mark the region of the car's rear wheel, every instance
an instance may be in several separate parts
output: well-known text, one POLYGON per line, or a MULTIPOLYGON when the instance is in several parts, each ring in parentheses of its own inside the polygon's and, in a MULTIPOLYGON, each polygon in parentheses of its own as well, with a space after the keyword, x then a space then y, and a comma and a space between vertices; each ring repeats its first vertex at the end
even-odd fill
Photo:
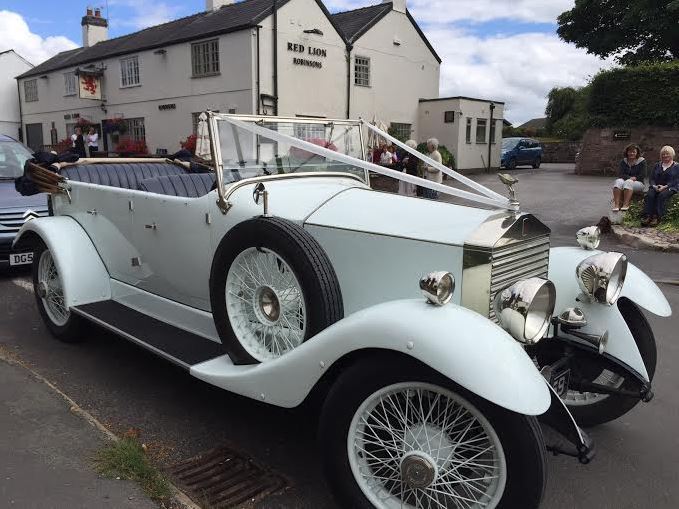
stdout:
POLYGON ((244 222, 233 228, 221 242, 213 261, 210 284, 212 310, 215 323, 224 347, 235 364, 252 364, 277 359, 343 317, 343 306, 339 283, 327 255, 315 239, 301 227, 289 221, 278 218, 264 217, 244 222))
POLYGON ((52 334, 58 339, 65 342, 78 342, 82 340, 84 320, 70 312, 65 303, 63 288, 63 282, 52 254, 43 241, 39 240, 36 245, 34 252, 33 275, 34 291, 39 312, 43 320, 52 334))
POLYGON ((545 448, 540 428, 534 418, 512 413, 474 395, 427 368, 405 360, 388 357, 362 360, 343 373, 326 398, 321 418, 320 441, 327 477, 343 507, 362 509, 433 508, 538 508, 546 482, 545 448))

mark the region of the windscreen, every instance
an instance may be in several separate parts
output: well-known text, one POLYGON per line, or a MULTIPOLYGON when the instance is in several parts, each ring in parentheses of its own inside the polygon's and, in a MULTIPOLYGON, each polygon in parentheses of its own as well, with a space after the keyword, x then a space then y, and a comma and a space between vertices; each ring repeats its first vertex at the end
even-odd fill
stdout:
POLYGON ((5 180, 14 179, 22 175, 25 161, 31 158, 31 152, 20 143, 13 141, 0 141, 0 180, 5 180))
POLYGON ((519 140, 517 139, 503 139, 502 144, 502 150, 512 150, 517 144, 519 140))
MULTIPOLYGON (((218 131, 225 182, 267 175, 301 173, 333 172, 348 173, 365 180, 365 169, 309 152, 286 141, 277 140, 263 134, 255 134, 224 120, 217 118, 218 131)), ((360 160, 364 159, 361 128, 357 123, 311 122, 274 120, 270 121, 257 121, 256 125, 284 135, 322 147, 360 160)))

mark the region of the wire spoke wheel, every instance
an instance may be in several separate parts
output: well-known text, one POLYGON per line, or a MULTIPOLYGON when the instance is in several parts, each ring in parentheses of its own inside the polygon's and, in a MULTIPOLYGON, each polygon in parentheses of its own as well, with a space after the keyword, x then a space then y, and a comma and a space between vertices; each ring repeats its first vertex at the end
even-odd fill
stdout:
POLYGON ((260 362, 277 358, 302 344, 306 336, 307 328, 307 314, 303 291, 299 280, 287 262, 272 249, 251 247, 244 250, 236 256, 228 271, 225 288, 227 314, 234 332, 244 349, 254 358, 260 362))
POLYGON ((44 250, 41 254, 38 263, 38 286, 37 290, 42 302, 45 311, 52 322, 58 326, 63 326, 67 324, 70 316, 70 311, 66 308, 63 291, 63 286, 54 260, 49 250, 44 250))
POLYGON ((357 410, 349 427, 348 440, 349 463, 354 477, 361 490, 374 506, 383 509, 399 508, 453 509, 492 508, 497 506, 503 495, 507 481, 507 467, 504 450, 496 432, 486 417, 471 403, 453 392, 438 386, 422 382, 403 382, 385 387, 370 395, 357 410))

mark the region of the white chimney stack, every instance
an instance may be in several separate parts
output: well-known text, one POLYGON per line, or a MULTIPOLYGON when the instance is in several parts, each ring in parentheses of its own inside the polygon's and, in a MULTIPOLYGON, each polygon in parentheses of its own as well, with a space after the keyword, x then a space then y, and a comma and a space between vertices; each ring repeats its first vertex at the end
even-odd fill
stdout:
POLYGON ((215 11, 222 7, 222 6, 229 5, 234 3, 234 0, 206 0, 206 11, 215 11))
POLYGON ((82 31, 82 41, 83 47, 90 47, 97 43, 108 39, 108 21, 101 16, 101 10, 98 8, 87 7, 86 15, 81 19, 82 31))
POLYGON ((383 0, 382 3, 391 3, 393 4, 392 9, 397 12, 406 13, 407 5, 407 0, 383 0))

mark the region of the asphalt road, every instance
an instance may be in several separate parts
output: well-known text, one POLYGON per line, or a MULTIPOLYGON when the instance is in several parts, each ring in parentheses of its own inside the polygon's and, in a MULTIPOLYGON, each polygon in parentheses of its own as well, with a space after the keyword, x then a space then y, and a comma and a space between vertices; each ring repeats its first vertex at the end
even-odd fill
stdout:
MULTIPOLYGON (((100 329, 93 328, 87 342, 79 345, 64 345, 50 338, 36 311, 27 273, 0 275, 0 345, 7 346, 116 433, 135 427, 161 464, 168 465, 219 445, 230 445, 284 475, 292 487, 279 497, 271 497, 257 505, 272 508, 335 508, 322 477, 315 439, 316 412, 313 407, 290 410, 277 409, 214 388, 190 377, 187 373, 100 329)), ((589 431, 597 443, 598 457, 586 467, 567 457, 549 457, 550 475, 544 509, 675 509, 679 504, 679 380, 674 371, 679 362, 676 318, 660 319, 649 317, 658 341, 659 364, 654 385, 656 397, 650 404, 640 404, 631 413, 615 422, 589 431)), ((516 170, 521 181, 517 189, 524 209, 533 212, 553 229, 553 245, 573 245, 576 229, 595 223, 608 211, 609 179, 575 176, 568 165, 545 165, 539 170, 516 170)), ((631 260, 656 279, 678 276, 679 255, 640 251, 608 241, 602 247, 626 252, 631 260)), ((679 287, 661 287, 675 310, 679 310, 679 287)), ((494 176, 483 175, 474 178, 502 192, 494 176)))

